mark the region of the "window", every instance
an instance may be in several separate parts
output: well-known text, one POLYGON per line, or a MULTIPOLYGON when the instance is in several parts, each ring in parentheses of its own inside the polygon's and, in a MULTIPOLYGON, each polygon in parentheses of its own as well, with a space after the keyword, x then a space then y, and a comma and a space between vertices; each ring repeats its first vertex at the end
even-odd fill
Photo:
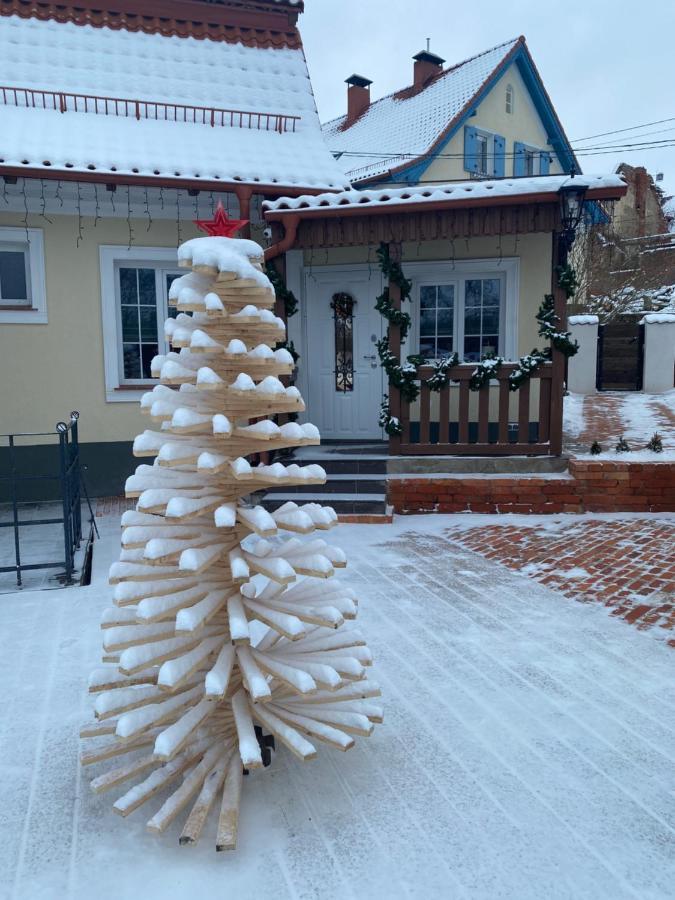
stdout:
POLYGON ((514 105, 514 93, 512 85, 508 84, 506 88, 505 106, 505 110, 507 114, 512 114, 514 105))
POLYGON ((0 227, 0 322, 10 324, 47 323, 44 265, 43 235, 40 229, 10 228, 0 227))
POLYGON ((461 360, 474 363, 487 355, 499 355, 509 359, 517 359, 517 337, 519 262, 517 258, 458 260, 454 262, 411 262, 406 264, 406 273, 413 282, 413 297, 415 308, 408 353, 416 352, 430 360, 442 359, 457 351, 461 360))
POLYGON ((476 362, 488 355, 498 355, 500 342, 501 302, 502 284, 500 278, 471 278, 464 281, 464 336, 463 359, 468 362, 476 362))
POLYGON ((428 359, 440 359, 451 355, 453 351, 454 333, 455 284, 438 284, 436 285, 422 285, 420 289, 419 354, 428 359))
POLYGON ((354 388, 353 330, 353 310, 355 301, 348 293, 340 292, 333 295, 331 306, 334 312, 335 364, 335 391, 343 393, 353 392, 354 388))
POLYGON ((550 170, 551 155, 548 151, 519 142, 514 142, 514 156, 513 173, 515 177, 527 176, 548 175, 550 170))
POLYGON ((475 177, 505 177, 505 150, 506 142, 503 136, 471 126, 466 126, 464 130, 464 169, 469 172, 475 177))
POLYGON ((176 310, 168 306, 169 289, 173 280, 183 274, 176 268, 176 251, 160 248, 133 248, 129 250, 118 247, 100 247, 106 386, 106 398, 110 401, 138 400, 137 393, 129 388, 142 389, 151 378, 151 362, 153 357, 169 350, 164 338, 164 321, 168 316, 176 316, 176 310))

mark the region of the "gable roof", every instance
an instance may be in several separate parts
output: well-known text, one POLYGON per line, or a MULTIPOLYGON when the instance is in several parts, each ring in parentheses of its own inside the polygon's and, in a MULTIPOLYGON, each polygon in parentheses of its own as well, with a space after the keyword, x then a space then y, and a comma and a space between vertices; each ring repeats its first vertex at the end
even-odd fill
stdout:
POLYGON ((112 180, 189 181, 210 185, 233 183, 270 186, 272 191, 343 189, 348 180, 324 144, 302 46, 268 47, 116 28, 1 15, 0 28, 0 170, 34 177, 82 174, 112 180))
POLYGON ((420 91, 406 90, 396 92, 372 102, 366 111, 350 127, 345 127, 346 116, 339 117, 323 125, 323 131, 330 150, 341 155, 339 159, 352 183, 382 180, 397 173, 404 177, 407 169, 426 167, 467 118, 475 107, 512 62, 517 63, 561 163, 566 170, 581 171, 525 43, 523 36, 498 45, 445 70, 420 91))

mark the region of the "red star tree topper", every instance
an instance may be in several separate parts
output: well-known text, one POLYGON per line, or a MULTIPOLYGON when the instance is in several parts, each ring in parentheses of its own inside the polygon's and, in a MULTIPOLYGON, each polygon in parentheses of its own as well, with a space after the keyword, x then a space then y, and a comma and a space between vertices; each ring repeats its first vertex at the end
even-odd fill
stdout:
POLYGON ((243 227, 248 224, 249 220, 244 220, 230 219, 223 207, 222 201, 219 200, 216 209, 213 220, 193 220, 196 226, 210 236, 219 236, 232 237, 243 227))

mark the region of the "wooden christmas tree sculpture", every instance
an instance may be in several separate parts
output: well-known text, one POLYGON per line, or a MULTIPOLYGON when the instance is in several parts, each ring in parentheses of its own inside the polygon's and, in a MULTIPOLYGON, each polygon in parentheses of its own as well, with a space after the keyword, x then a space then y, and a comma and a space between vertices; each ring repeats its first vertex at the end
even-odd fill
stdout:
MULTIPOLYGON (((262 269, 262 251, 256 243, 217 235, 188 241, 179 248, 179 263, 193 270, 172 284, 170 298, 179 315, 166 321, 166 336, 174 351, 153 360, 153 372, 161 381, 140 402, 156 425, 135 438, 134 455, 155 458, 152 464, 140 465, 126 483, 127 496, 138 498, 136 510, 123 514, 122 553, 109 572, 115 603, 102 617, 104 664, 90 677, 90 691, 96 694, 94 723, 83 728, 82 736, 90 740, 82 758, 85 765, 111 760, 116 766, 92 780, 93 791, 118 790, 113 809, 123 817, 155 798, 147 829, 162 833, 180 814, 184 820, 180 844, 197 842, 212 807, 219 808, 216 845, 218 851, 235 847, 243 773, 268 763, 271 734, 303 761, 316 756, 315 740, 346 751, 354 744, 354 735, 369 735, 382 712, 371 700, 380 690, 364 676, 372 658, 359 632, 343 624, 357 615, 357 597, 330 577, 346 563, 344 554, 315 535, 337 524, 333 509, 287 502, 272 513, 245 501, 249 494, 273 485, 323 484, 326 475, 319 465, 250 464, 260 452, 320 443, 313 425, 277 424, 268 416, 301 412, 305 408, 297 388, 284 386, 278 376, 291 373, 294 361, 286 349, 272 349, 285 335, 284 322, 273 314, 274 292, 262 269)), ((227 233, 228 223, 222 215, 207 226, 216 235, 227 233)))

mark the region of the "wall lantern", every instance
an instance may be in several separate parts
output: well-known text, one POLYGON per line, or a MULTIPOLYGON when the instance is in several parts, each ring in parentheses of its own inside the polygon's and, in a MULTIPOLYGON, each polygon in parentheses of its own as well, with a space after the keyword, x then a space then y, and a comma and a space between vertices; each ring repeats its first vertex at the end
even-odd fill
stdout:
POLYGON ((584 200, 587 190, 586 185, 575 183, 573 173, 569 181, 562 185, 559 190, 562 231, 561 235, 566 249, 569 250, 574 242, 576 231, 580 223, 584 209, 584 200))

